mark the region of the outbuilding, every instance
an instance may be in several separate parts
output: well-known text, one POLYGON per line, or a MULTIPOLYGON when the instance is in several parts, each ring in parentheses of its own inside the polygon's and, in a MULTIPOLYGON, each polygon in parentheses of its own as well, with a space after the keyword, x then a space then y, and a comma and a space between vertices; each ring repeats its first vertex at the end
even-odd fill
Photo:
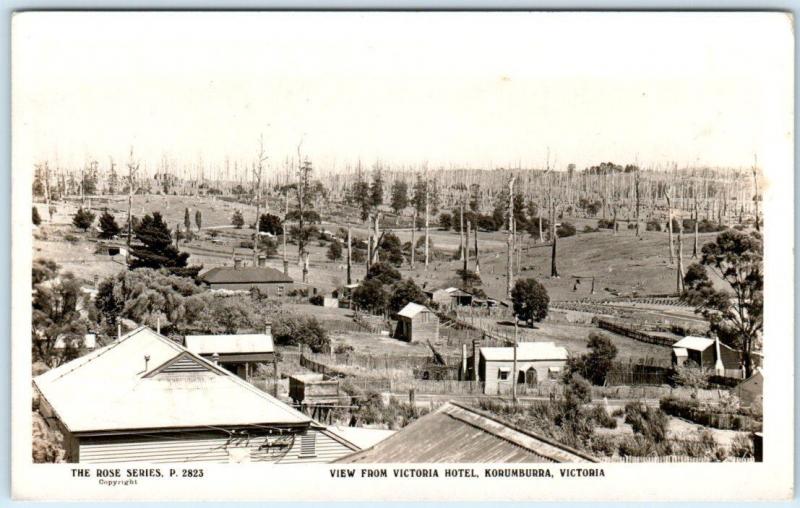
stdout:
POLYGON ((273 364, 273 368, 277 371, 277 366, 270 326, 268 325, 264 334, 200 335, 186 335, 185 340, 186 348, 192 352, 205 358, 236 374, 243 379, 248 380, 256 364, 273 364))
POLYGON ((742 377, 741 364, 741 353, 715 339, 692 336, 687 336, 672 345, 672 363, 676 366, 683 365, 689 361, 701 368, 716 371, 718 375, 724 375, 728 377, 742 377))
POLYGON ((425 306, 411 302, 398 312, 397 317, 398 323, 395 332, 395 337, 409 342, 429 341, 434 341, 438 340, 439 328, 439 317, 431 310, 425 306))

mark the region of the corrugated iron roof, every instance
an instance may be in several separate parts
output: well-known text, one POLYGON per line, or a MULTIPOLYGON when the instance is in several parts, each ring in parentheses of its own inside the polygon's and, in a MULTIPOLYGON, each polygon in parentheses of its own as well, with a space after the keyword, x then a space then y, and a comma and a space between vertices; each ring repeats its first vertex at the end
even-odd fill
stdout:
MULTIPOLYGON (((519 342, 517 350, 517 361, 565 360, 568 358, 568 353, 565 348, 557 346, 552 342, 519 342)), ((480 354, 488 361, 513 361, 514 353, 514 347, 480 347, 480 354)))
POLYGON ((398 432, 368 449, 350 455, 336 461, 344 463, 533 463, 556 462, 597 462, 591 456, 570 448, 553 440, 510 425, 489 414, 449 401, 434 412, 424 416, 398 432))
POLYGON ((210 354, 217 353, 221 354, 230 353, 270 353, 274 352, 273 340, 271 335, 261 334, 233 334, 231 335, 190 335, 185 337, 185 341, 187 349, 196 354, 210 354))
POLYGON ((675 343, 672 347, 675 348, 681 348, 699 351, 703 351, 715 344, 713 339, 703 337, 687 336, 675 343))
POLYGON ((294 281, 282 272, 270 267, 215 267, 204 273, 201 277, 207 283, 291 283, 294 281))
POLYGON ((397 315, 402 317, 413 318, 421 312, 426 311, 430 311, 424 306, 413 302, 409 302, 404 308, 399 311, 397 315))
POLYGON ((106 346, 34 378, 34 384, 69 431, 78 432, 143 429, 192 428, 215 426, 293 424, 307 424, 312 421, 306 416, 228 372, 146 327, 140 327, 106 346), (177 358, 190 357, 206 370, 188 372, 170 373, 164 368, 177 358))
POLYGON ((326 429, 332 433, 337 435, 355 445, 361 449, 369 448, 395 434, 398 431, 382 429, 375 429, 358 427, 330 426, 326 429))

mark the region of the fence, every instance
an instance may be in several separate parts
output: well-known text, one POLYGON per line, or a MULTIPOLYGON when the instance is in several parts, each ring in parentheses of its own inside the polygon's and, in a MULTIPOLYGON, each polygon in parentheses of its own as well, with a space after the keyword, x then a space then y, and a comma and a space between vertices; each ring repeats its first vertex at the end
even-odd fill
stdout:
MULTIPOLYGON (((306 357, 317 362, 329 365, 334 367, 338 366, 359 367, 371 370, 410 369, 419 368, 428 365, 431 360, 431 356, 415 355, 371 355, 349 352, 350 353, 321 354, 303 353, 306 357)), ((461 363, 461 357, 456 355, 443 355, 445 362, 451 366, 459 366, 461 363)))
MULTIPOLYGON (((711 463, 720 461, 710 459, 706 457, 676 456, 626 456, 622 457, 616 456, 612 457, 603 458, 601 462, 628 463, 711 463)), ((754 462, 754 458, 750 457, 745 458, 739 457, 727 457, 723 462, 743 463, 754 462)))
POLYGON ((673 338, 660 336, 635 330, 600 318, 597 323, 599 328, 628 337, 641 342, 669 347, 671 347, 677 340, 673 338))
POLYGON ((607 385, 662 385, 668 383, 671 373, 671 369, 664 367, 657 366, 637 365, 636 364, 628 365, 623 364, 612 368, 607 374, 606 381, 607 385))

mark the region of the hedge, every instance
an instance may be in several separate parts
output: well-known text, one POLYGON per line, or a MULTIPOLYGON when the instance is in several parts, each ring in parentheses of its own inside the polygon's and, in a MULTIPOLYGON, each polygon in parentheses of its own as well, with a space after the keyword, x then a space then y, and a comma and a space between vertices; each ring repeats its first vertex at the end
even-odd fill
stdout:
POLYGON ((673 397, 665 397, 660 400, 660 408, 667 414, 685 419, 702 425, 725 430, 752 431, 762 431, 762 415, 756 411, 744 409, 734 412, 717 407, 710 406, 691 399, 680 399, 673 397))

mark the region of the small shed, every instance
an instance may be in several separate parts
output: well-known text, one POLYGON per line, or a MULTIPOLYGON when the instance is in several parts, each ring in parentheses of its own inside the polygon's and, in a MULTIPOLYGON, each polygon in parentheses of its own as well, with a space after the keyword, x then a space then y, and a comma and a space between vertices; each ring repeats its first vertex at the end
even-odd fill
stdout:
POLYGON ((395 338, 411 342, 416 342, 429 340, 434 341, 438 340, 439 328, 439 318, 433 311, 422 305, 411 302, 398 312, 397 317, 398 322, 395 332, 395 338))
POLYGON ((687 336, 672 345, 672 364, 678 366, 682 365, 689 360, 703 369, 715 370, 717 366, 717 349, 716 344, 719 343, 719 354, 722 365, 725 371, 741 370, 741 353, 722 343, 710 338, 690 336, 687 336))
POLYGON ((335 379, 326 379, 323 374, 298 374, 289 376, 289 396, 295 403, 305 405, 336 404, 339 399, 339 381, 335 379))

